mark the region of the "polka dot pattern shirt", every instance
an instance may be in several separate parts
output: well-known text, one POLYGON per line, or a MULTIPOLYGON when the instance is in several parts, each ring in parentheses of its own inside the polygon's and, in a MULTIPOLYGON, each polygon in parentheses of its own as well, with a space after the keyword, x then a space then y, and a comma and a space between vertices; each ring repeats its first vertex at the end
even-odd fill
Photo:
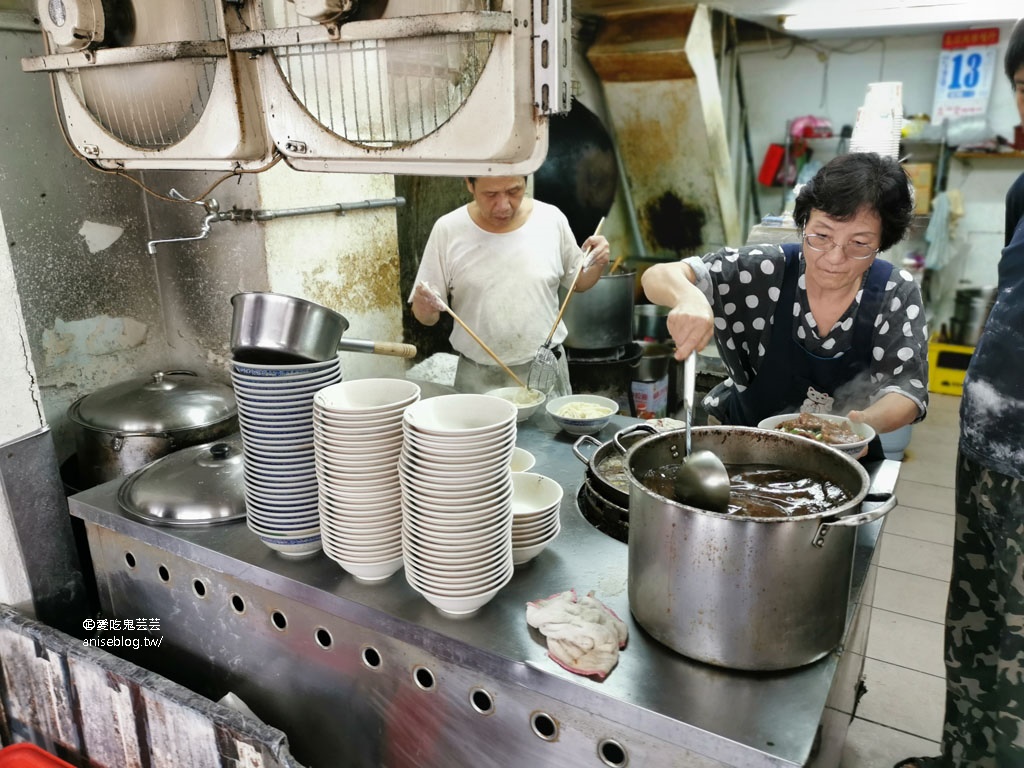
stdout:
MULTIPOLYGON (((780 295, 785 267, 785 256, 781 246, 765 244, 723 249, 702 256, 684 259, 696 274, 696 284, 711 304, 715 318, 715 338, 719 353, 731 377, 715 388, 703 401, 709 413, 720 415, 718 405, 732 387, 743 392, 753 379, 769 345, 773 320, 780 295)), ((871 403, 889 392, 900 392, 917 403, 920 421, 927 412, 927 330, 920 290, 910 274, 904 270, 894 269, 885 289, 885 295, 879 315, 875 318, 869 375, 873 391, 871 403)), ((853 339, 853 327, 862 296, 860 290, 846 312, 824 333, 816 325, 807 297, 802 256, 796 298, 792 311, 795 337, 805 350, 819 357, 838 358, 850 351, 853 339)), ((859 409, 871 404, 866 402, 855 406, 859 409)))

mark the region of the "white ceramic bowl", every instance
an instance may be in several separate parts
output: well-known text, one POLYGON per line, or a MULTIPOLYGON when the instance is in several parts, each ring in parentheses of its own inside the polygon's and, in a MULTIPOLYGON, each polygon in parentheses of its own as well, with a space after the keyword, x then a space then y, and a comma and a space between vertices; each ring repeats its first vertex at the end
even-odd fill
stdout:
POLYGON ((523 565, 533 559, 543 551, 553 538, 540 543, 522 547, 513 546, 512 555, 514 565, 517 566, 523 565))
POLYGON ((546 400, 546 395, 538 390, 526 390, 522 387, 513 386, 490 390, 484 394, 498 397, 510 402, 517 408, 517 422, 523 422, 530 418, 546 400))
POLYGON ((560 505, 563 495, 563 490, 560 484, 550 478, 540 474, 524 472, 513 472, 511 475, 513 487, 512 509, 514 515, 528 515, 560 505))
POLYGON ((536 462, 534 455, 528 451, 519 447, 514 447, 512 454, 512 458, 510 464, 512 472, 526 472, 533 468, 536 462))
POLYGON ((402 545, 407 562, 413 562, 414 566, 429 567, 435 569, 439 572, 467 572, 492 571, 498 567, 499 562, 507 559, 509 555, 507 548, 495 546, 481 552, 459 555, 446 553, 443 557, 431 552, 422 550, 410 542, 407 537, 403 536, 402 545))
POLYGON ((419 431, 417 428, 405 425, 403 438, 410 446, 422 451, 431 452, 437 450, 441 452, 462 452, 477 453, 501 448, 508 445, 509 449, 514 445, 517 435, 514 421, 510 421, 506 427, 480 434, 463 434, 459 433, 443 436, 419 431))
MULTIPOLYGON (((845 426, 861 436, 860 440, 850 443, 836 444, 831 446, 851 456, 856 458, 875 436, 875 431, 869 424, 852 422, 846 417, 828 414, 811 414, 815 417, 845 426)), ((798 412, 773 416, 762 420, 757 426, 761 429, 776 430, 781 423, 795 419, 800 415, 798 412)))
POLYGON ((420 398, 420 386, 408 380, 389 378, 370 378, 344 381, 322 389, 315 398, 315 404, 329 411, 348 413, 370 414, 390 411, 399 406, 405 407, 420 398))
POLYGON ((619 409, 618 403, 612 399, 596 395, 579 394, 565 396, 549 400, 546 405, 547 412, 564 431, 574 435, 594 434, 598 432, 608 424, 612 416, 618 413, 619 409), (575 403, 591 405, 606 409, 608 412, 602 416, 590 418, 576 418, 559 415, 559 412, 567 406, 575 403))
POLYGON ((353 576, 358 581, 371 583, 384 580, 388 578, 402 567, 403 560, 401 556, 389 560, 373 563, 366 563, 358 562, 350 558, 341 557, 332 557, 342 568, 353 576))
POLYGON ((505 431, 511 423, 513 432, 517 412, 515 406, 506 400, 489 395, 469 394, 449 394, 418 401, 407 408, 404 413, 405 423, 418 431, 436 436, 457 436, 484 435, 505 431))

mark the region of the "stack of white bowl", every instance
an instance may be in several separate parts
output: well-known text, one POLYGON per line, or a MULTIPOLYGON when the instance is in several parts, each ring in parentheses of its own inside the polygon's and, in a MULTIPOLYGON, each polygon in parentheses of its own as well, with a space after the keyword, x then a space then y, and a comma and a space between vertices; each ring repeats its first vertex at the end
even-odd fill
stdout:
POLYGON ((877 82, 869 83, 863 106, 858 109, 849 147, 849 152, 873 152, 879 155, 898 158, 903 121, 902 82, 877 82))
POLYGON ((401 529, 402 525, 401 491, 398 473, 398 461, 403 442, 403 415, 406 408, 420 399, 420 387, 413 382, 397 379, 374 378, 341 382, 320 390, 314 397, 313 420, 316 473, 319 484, 319 516, 324 552, 358 580, 368 582, 386 579, 402 567, 401 529))
POLYGON ((313 444, 313 397, 317 391, 341 380, 340 360, 336 357, 330 361, 298 364, 262 365, 233 361, 231 374, 238 410, 239 424, 244 451, 243 456, 247 525, 268 547, 288 556, 310 555, 321 550, 321 535, 318 510, 318 493, 313 444))
POLYGON ((513 561, 515 565, 525 564, 541 553, 560 531, 560 519, 559 512, 564 490, 555 480, 539 474, 526 472, 512 472, 513 487, 512 508, 513 519, 512 530, 512 543, 513 561))
POLYGON ((489 395, 453 394, 422 400, 406 409, 404 416, 404 443, 399 468, 402 492, 403 518, 402 540, 406 579, 410 585, 443 613, 454 615, 472 614, 494 597, 512 576, 511 513, 512 486, 510 464, 516 438, 516 407, 506 400, 489 395))

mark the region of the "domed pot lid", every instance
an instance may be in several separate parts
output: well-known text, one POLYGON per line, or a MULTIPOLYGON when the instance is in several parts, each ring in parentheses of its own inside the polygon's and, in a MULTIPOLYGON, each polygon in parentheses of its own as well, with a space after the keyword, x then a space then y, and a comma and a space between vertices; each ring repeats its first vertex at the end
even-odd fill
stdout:
POLYGON ((233 391, 230 387, 203 379, 188 371, 157 371, 148 376, 112 385, 85 396, 73 403, 68 412, 69 419, 86 428, 103 431, 138 434, 154 434, 185 430, 213 425, 238 415, 233 391))
POLYGON ((246 512, 244 497, 243 452, 240 435, 236 433, 223 439, 183 449, 156 460, 135 472, 123 481, 118 491, 118 503, 129 516, 150 524, 174 526, 199 526, 244 519, 246 512))

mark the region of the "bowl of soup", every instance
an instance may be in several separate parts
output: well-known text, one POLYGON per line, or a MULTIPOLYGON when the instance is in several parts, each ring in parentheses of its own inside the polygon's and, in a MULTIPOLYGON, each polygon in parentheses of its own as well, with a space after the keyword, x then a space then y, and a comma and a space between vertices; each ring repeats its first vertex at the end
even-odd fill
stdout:
POLYGON ((876 434, 874 429, 866 423, 854 422, 843 416, 829 414, 807 413, 787 413, 763 419, 757 426, 761 429, 775 430, 811 439, 842 451, 855 458, 859 456, 876 434))

